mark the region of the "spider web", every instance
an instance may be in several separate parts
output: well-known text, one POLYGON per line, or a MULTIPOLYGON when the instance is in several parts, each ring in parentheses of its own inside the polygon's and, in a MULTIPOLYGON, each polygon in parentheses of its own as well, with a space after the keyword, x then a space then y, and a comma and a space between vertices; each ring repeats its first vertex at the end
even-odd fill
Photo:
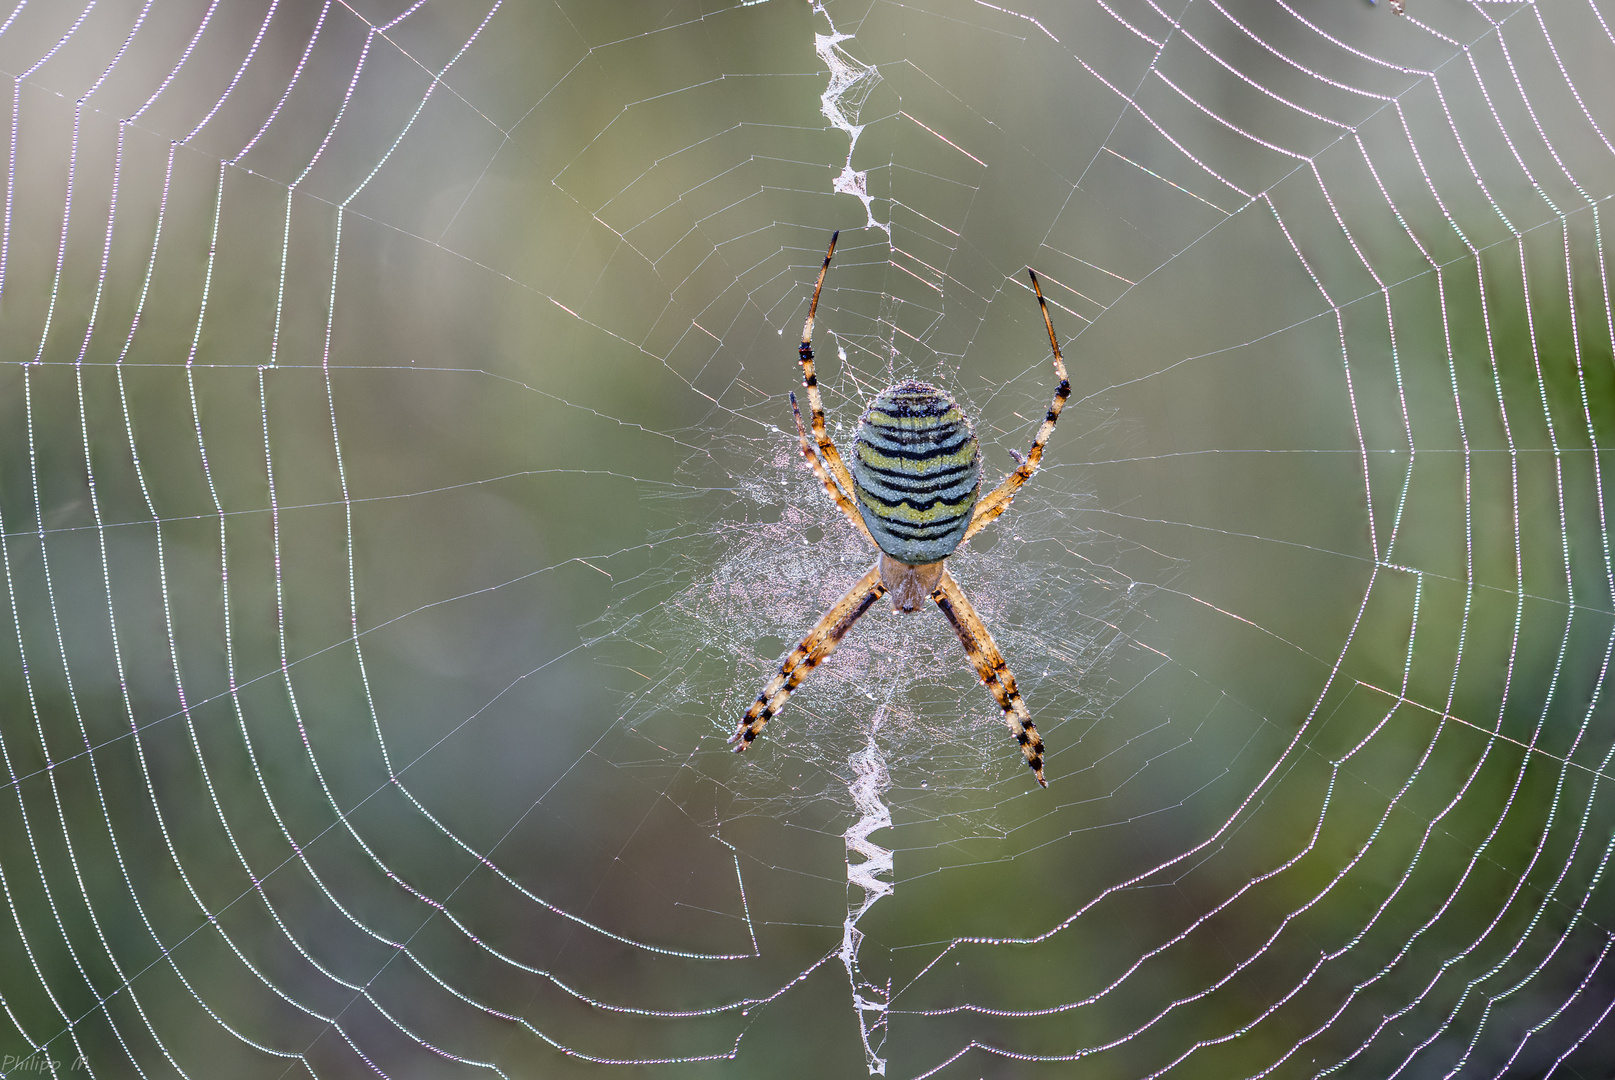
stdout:
POLYGON ((1602 471, 1615 422, 1608 210, 1615 187, 1615 17, 1591 4, 1243 0, 705 4, 23 3, 0 14, 0 67, 13 81, 0 261, 0 761, 0 1075, 248 1077, 676 1075, 1593 1077, 1615 1068, 1611 658, 1615 594, 1602 471), (1054 388, 1027 264, 1043 278, 1075 388, 1042 468, 1008 513, 949 561, 1013 668, 1048 746, 1049 790, 1038 790, 941 618, 870 612, 743 758, 723 742, 779 659, 873 557, 802 464, 785 395, 800 381, 793 346, 831 229, 843 229, 814 336, 832 435, 845 446, 865 400, 902 377, 946 384, 976 422, 992 481, 1028 443, 1054 388))

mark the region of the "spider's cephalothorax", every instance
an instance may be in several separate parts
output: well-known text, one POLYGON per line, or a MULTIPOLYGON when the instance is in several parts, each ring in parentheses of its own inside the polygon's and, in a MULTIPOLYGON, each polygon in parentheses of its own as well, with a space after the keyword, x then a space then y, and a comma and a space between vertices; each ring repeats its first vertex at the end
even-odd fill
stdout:
POLYGON ((817 302, 839 233, 833 234, 816 283, 798 354, 813 421, 811 442, 793 393, 791 397, 802 453, 840 510, 880 553, 877 563, 831 608, 783 662, 743 717, 732 740, 736 752, 744 751, 810 672, 832 652, 859 617, 890 591, 895 611, 911 612, 929 597, 952 626, 977 673, 992 694, 1038 783, 1045 786, 1042 742, 1004 658, 975 610, 944 564, 960 543, 1005 512, 1016 491, 1035 472, 1071 387, 1036 273, 1028 271, 1049 334, 1058 384, 1052 404, 1019 466, 996 488, 978 500, 981 472, 979 445, 968 419, 948 392, 909 380, 880 392, 861 418, 850 470, 827 433, 811 345, 817 302))

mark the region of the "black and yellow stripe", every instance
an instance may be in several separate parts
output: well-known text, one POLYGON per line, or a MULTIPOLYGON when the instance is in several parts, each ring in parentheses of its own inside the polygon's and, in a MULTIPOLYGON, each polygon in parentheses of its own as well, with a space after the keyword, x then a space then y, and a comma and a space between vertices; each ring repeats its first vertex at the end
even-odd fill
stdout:
POLYGON ((967 527, 979 492, 981 469, 978 441, 966 416, 949 393, 924 383, 909 380, 880 392, 861 418, 851 468, 856 504, 879 549, 901 562, 917 566, 942 560, 956 549, 967 527))

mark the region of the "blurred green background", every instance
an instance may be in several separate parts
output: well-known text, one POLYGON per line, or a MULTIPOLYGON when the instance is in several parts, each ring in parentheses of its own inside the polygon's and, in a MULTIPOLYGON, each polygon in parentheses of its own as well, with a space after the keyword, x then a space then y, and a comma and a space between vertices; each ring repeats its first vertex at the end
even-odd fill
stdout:
POLYGON ((1596 5, 1281 3, 900 3, 137 3, 21 6, 0 28, 0 68, 14 79, 0 279, 0 518, 7 602, 0 629, 0 1074, 227 1077, 696 1076, 1454 1076, 1606 1076, 1615 1063, 1609 671, 1615 607, 1604 485, 1615 421, 1608 214, 1615 183, 1615 39, 1596 5), (1027 444, 1054 387, 1026 265, 1043 275, 1076 390, 1035 480, 951 565, 1002 646, 1049 746, 1049 790, 1037 790, 941 619, 871 613, 743 759, 723 742, 781 656, 871 559, 802 464, 785 395, 800 383, 794 344, 829 232, 842 229, 815 336, 833 436, 846 444, 865 400, 902 377, 947 384, 977 423, 992 478, 1027 444), (848 842, 860 776, 890 808, 891 891, 849 928, 848 842))

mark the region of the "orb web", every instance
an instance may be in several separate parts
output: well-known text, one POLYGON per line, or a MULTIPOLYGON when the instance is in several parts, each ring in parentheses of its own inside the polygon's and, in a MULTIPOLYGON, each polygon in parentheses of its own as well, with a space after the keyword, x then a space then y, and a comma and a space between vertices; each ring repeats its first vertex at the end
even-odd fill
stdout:
POLYGON ((0 894, 0 1075, 418 1077, 791 1072, 936 1076, 1580 1076, 1615 1065, 1609 867, 1615 588, 1603 478, 1615 399, 1608 209, 1615 186, 1615 31, 1599 4, 873 1, 515 5, 264 3, 18 5, 0 14, 0 67, 12 80, 0 263, 0 894), (949 560, 1009 661, 1049 747, 1049 790, 1038 790, 942 619, 871 611, 744 756, 723 744, 764 678, 874 557, 803 464, 786 395, 800 383, 794 344, 829 233, 843 230, 814 333, 831 433, 845 447, 864 402, 905 377, 946 385, 978 426, 989 484, 1014 467, 1054 390, 1027 265, 1043 280, 1075 388, 1042 467, 1003 517, 949 560))

